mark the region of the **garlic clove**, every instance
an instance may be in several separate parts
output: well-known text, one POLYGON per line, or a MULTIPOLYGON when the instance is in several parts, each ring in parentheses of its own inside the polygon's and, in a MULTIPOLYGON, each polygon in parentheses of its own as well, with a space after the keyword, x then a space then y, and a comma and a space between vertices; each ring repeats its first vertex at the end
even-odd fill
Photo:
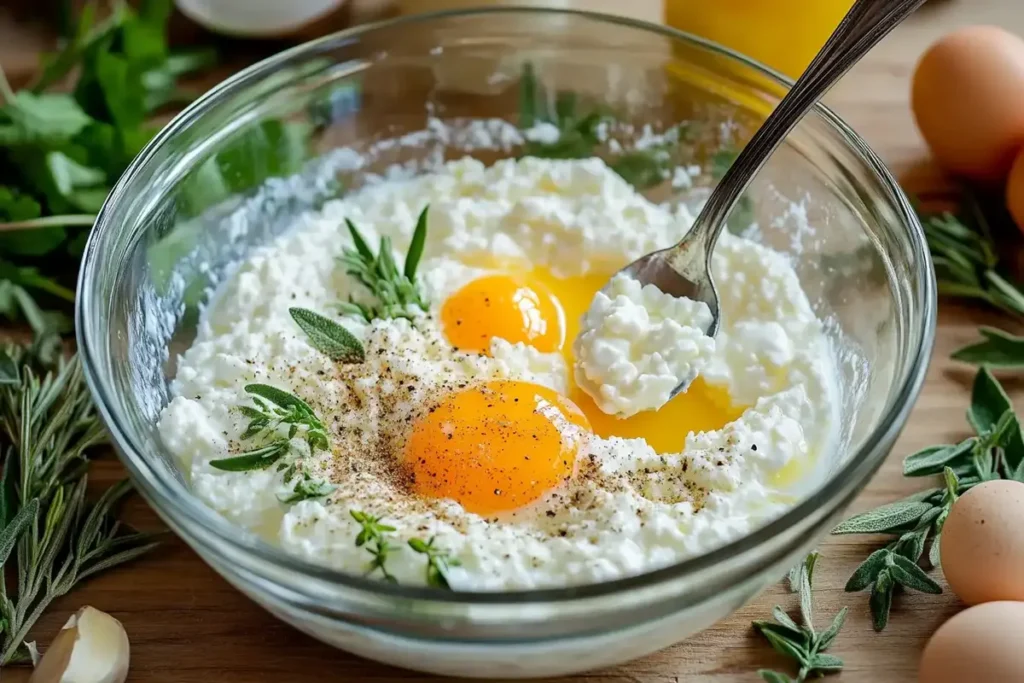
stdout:
POLYGON ((86 605, 70 618, 45 652, 31 676, 28 683, 124 683, 127 676, 129 664, 129 641, 121 622, 101 611, 86 605))

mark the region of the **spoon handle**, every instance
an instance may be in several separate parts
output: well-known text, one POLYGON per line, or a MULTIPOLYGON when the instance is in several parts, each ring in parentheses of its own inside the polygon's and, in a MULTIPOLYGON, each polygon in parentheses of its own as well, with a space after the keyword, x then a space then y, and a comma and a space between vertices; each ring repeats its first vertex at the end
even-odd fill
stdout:
POLYGON ((730 212, 759 170, 810 108, 864 55, 904 19, 926 0, 857 0, 829 39, 794 85, 743 149, 712 192, 685 241, 692 243, 696 241, 705 244, 705 257, 709 259, 730 212))

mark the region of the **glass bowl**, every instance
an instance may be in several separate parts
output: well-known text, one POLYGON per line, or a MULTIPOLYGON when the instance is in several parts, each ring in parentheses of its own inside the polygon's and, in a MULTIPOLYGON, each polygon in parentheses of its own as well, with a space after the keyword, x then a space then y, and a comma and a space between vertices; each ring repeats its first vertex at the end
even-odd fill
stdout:
POLYGON ((178 355, 191 343, 202 304, 242 257, 288 227, 295 215, 384 174, 407 175, 467 154, 489 161, 523 153, 517 124, 596 111, 616 118, 615 142, 605 140, 593 149, 615 163, 635 163, 629 148, 650 146, 655 133, 674 129, 680 141, 664 146, 662 156, 691 169, 692 188, 681 191, 657 174, 638 175, 645 192, 658 202, 698 202, 720 167, 777 102, 789 81, 740 55, 669 28, 587 13, 508 9, 435 14, 369 25, 296 47, 245 70, 201 97, 157 135, 120 180, 101 212, 84 255, 79 292, 78 339, 90 387, 134 484, 167 524, 228 581, 279 617, 325 642, 389 664, 449 675, 520 677, 565 674, 615 664, 673 644, 728 614, 777 579, 826 533, 885 458, 902 427, 924 379, 935 327, 935 285, 923 233, 905 196, 869 147, 828 109, 819 106, 805 119, 757 179, 743 210, 758 220, 757 238, 792 255, 793 265, 838 351, 843 434, 789 510, 742 539, 670 567, 613 582, 567 588, 504 593, 461 593, 383 583, 308 564, 223 519, 196 498, 154 429, 178 355))

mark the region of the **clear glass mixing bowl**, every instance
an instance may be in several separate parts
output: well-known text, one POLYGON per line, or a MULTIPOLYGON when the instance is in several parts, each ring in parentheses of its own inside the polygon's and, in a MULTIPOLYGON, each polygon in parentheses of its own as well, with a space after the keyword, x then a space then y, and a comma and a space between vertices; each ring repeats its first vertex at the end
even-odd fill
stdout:
MULTIPOLYGON (((287 622, 331 644, 394 665, 446 674, 501 677, 564 674, 625 661, 677 642, 734 610, 783 573, 829 529, 886 456, 903 425, 924 377, 935 328, 935 285, 923 235, 905 196, 876 156, 841 120, 822 106, 812 112, 768 165, 749 195, 761 241, 791 254, 801 280, 836 344, 841 383, 843 434, 790 511, 740 540, 685 562, 632 578, 572 588, 496 594, 469 594, 387 584, 310 565, 230 523, 197 500, 154 429, 179 354, 194 337, 200 305, 246 253, 286 229, 295 215, 383 173, 417 173, 442 159, 471 155, 487 161, 523 153, 515 126, 536 117, 600 111, 617 117, 616 142, 602 141, 595 149, 612 162, 637 163, 628 150, 683 121, 680 143, 667 145, 661 154, 679 164, 715 168, 760 122, 786 88, 786 80, 734 52, 667 28, 598 15, 536 10, 495 10, 416 17, 362 27, 297 47, 255 65, 213 89, 169 124, 132 164, 104 206, 85 253, 79 291, 78 340, 91 389, 131 476, 141 493, 175 531, 232 584, 287 622)), ((656 175, 643 183, 649 196, 661 202, 700 201, 700 191, 679 191, 656 175)), ((710 186, 714 173, 694 176, 696 186, 710 186)))

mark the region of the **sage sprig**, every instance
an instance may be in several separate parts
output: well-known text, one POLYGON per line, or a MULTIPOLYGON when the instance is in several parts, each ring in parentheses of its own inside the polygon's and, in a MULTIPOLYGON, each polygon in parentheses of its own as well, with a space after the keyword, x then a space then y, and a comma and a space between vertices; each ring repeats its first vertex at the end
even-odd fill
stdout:
POLYGON ((1002 386, 985 366, 975 376, 967 418, 976 433, 957 444, 930 446, 907 457, 904 462, 904 475, 910 477, 942 474, 942 486, 920 492, 901 500, 852 517, 834 529, 832 534, 882 534, 896 538, 872 554, 854 571, 845 588, 850 592, 871 589, 870 603, 875 630, 883 630, 888 622, 894 594, 900 588, 929 593, 941 593, 941 586, 929 577, 919 564, 929 543, 928 564, 938 567, 942 527, 952 505, 960 495, 981 482, 1000 478, 1024 481, 1024 435, 1009 398, 1002 386))
POLYGON ((994 368, 1018 370, 1024 368, 1024 336, 1014 335, 996 328, 983 326, 978 330, 983 340, 966 346, 959 349, 952 354, 952 359, 976 365, 986 365, 994 368))
POLYGON ((799 594, 800 606, 800 621, 799 625, 780 605, 773 608, 774 621, 753 621, 753 628, 768 640, 769 644, 779 653, 796 661, 799 667, 796 679, 785 674, 769 670, 757 671, 761 678, 769 683, 801 683, 811 677, 840 671, 844 665, 842 659, 824 652, 832 645, 844 623, 849 608, 844 607, 833 619, 828 628, 821 632, 816 631, 813 625, 812 579, 814 567, 818 556, 817 552, 812 552, 790 575, 790 588, 799 594))
POLYGON ((451 590, 447 578, 448 567, 460 566, 461 562, 456 558, 450 556, 449 552, 434 545, 436 539, 433 537, 427 542, 417 538, 409 539, 408 544, 413 551, 427 556, 426 573, 426 583, 431 586, 451 590))
POLYGON ((344 249, 340 261, 346 268, 346 272, 358 280, 376 298, 376 304, 359 303, 353 298, 338 305, 343 313, 359 316, 367 322, 377 319, 400 318, 412 319, 410 308, 417 307, 423 311, 428 310, 428 303, 414 278, 425 247, 429 206, 424 208, 420 214, 401 271, 394 259, 391 242, 388 237, 382 237, 376 255, 351 219, 345 219, 354 247, 344 249))
POLYGON ((289 309, 289 313, 298 326, 305 332, 311 345, 333 360, 347 364, 360 363, 365 360, 365 350, 358 339, 342 326, 326 317, 307 309, 294 307, 289 309))

